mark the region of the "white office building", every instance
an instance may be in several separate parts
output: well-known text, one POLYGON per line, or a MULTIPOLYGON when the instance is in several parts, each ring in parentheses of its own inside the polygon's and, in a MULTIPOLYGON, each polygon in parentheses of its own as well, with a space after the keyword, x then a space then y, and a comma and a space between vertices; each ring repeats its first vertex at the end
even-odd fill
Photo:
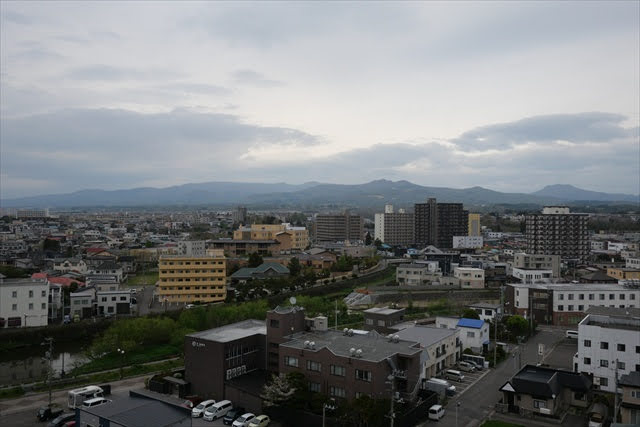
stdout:
POLYGON ((594 385, 604 391, 615 392, 615 376, 617 371, 618 378, 633 371, 640 371, 640 309, 630 308, 592 307, 578 326, 578 351, 574 357, 574 369, 578 371, 593 375, 594 385))
POLYGON ((475 249, 482 248, 483 244, 483 236, 453 236, 453 249, 475 249))
POLYGON ((46 326, 48 323, 48 313, 49 287, 46 279, 8 279, 0 274, 0 327, 29 327, 46 326))

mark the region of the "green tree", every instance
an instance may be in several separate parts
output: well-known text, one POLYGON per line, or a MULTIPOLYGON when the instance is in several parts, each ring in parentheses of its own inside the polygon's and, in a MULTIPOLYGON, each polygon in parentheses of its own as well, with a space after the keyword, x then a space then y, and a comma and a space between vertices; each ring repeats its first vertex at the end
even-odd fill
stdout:
POLYGON ((381 249, 380 248, 382 245, 382 241, 378 238, 376 238, 374 242, 374 246, 375 245, 377 249, 381 249))
POLYGON ((291 384, 288 376, 279 376, 274 374, 271 379, 271 382, 265 385, 261 394, 265 406, 286 406, 295 394, 297 389, 291 384))
POLYGON ((293 257, 288 264, 288 268, 290 273, 290 276, 295 277, 297 277, 300 273, 302 269, 301 265, 298 258, 297 257, 293 257))
POLYGON ((43 243, 43 250, 48 251, 60 252, 60 243, 58 240, 50 239, 46 238, 43 243))
POLYGON ((248 264, 248 268, 255 268, 259 266, 263 263, 263 259, 261 255, 256 252, 249 254, 248 264))
POLYGON ((371 235, 369 232, 367 232, 365 238, 365 245, 368 246, 372 244, 372 240, 371 235))
POLYGON ((528 332, 528 323, 526 319, 521 316, 517 315, 513 315, 508 318, 506 322, 506 326, 508 330, 514 337, 524 335, 528 332))
POLYGON ((478 314, 475 310, 468 308, 463 311, 462 316, 464 318, 473 319, 477 319, 479 320, 480 318, 478 314))

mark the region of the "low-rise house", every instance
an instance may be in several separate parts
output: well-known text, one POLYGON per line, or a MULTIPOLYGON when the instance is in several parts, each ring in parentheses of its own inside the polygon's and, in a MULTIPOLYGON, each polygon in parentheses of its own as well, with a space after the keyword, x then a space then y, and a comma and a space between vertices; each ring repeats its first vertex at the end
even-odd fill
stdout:
POLYGON ((275 277, 285 277, 289 275, 289 269, 281 264, 277 263, 264 263, 259 266, 254 268, 245 267, 240 269, 231 275, 232 281, 245 282, 249 280, 257 280, 275 277))
POLYGON ((91 317, 95 314, 94 303, 96 290, 92 288, 88 288, 80 292, 70 293, 70 313, 73 317, 78 316, 81 318, 86 318, 91 317))
POLYGON ((117 277, 118 282, 122 283, 126 280, 126 276, 124 273, 123 268, 119 265, 113 262, 105 262, 92 269, 92 274, 99 275, 112 275, 117 277))
POLYGON ((405 309, 394 309, 387 307, 375 307, 363 311, 364 319, 364 330, 375 330, 382 334, 394 333, 396 330, 391 327, 404 321, 404 317, 405 309))
POLYGON ((484 276, 484 270, 480 268, 455 267, 454 272, 454 277, 458 279, 460 284, 461 289, 467 289, 471 288, 476 289, 483 288, 485 287, 484 276))
POLYGON ((46 279, 36 279, 32 278, 24 279, 9 279, 0 274, 0 328, 5 327, 27 327, 46 326, 48 323, 48 310, 49 286, 46 279))
POLYGON ((584 374, 537 366, 528 365, 523 368, 499 389, 503 394, 503 409, 526 418, 532 418, 536 415, 549 416, 560 418, 569 407, 587 408, 590 401, 592 383, 588 376, 584 374))
POLYGON ((97 315, 126 315, 131 314, 131 291, 127 288, 126 290, 106 291, 97 291, 96 295, 97 315))
POLYGON ((477 312, 481 320, 488 322, 492 322, 495 317, 502 314, 502 309, 500 304, 494 304, 482 302, 478 303, 467 305, 467 307, 477 312))
POLYGON ((54 259, 53 264, 53 270, 58 271, 65 273, 70 271, 74 271, 82 274, 86 274, 88 272, 88 268, 86 263, 84 260, 76 258, 70 258, 66 259, 54 259))
POLYGON ((435 262, 400 264, 396 270, 396 279, 399 285, 416 286, 423 285, 427 285, 431 283, 433 278, 434 273, 437 273, 439 269, 438 263, 434 261, 435 262))
POLYGON ((400 330, 394 333, 401 339, 409 341, 417 341, 423 350, 421 357, 422 369, 420 373, 420 379, 425 381, 440 374, 444 370, 454 366, 461 357, 462 347, 460 339, 460 330, 456 329, 440 328, 430 326, 415 325, 400 330))
POLYGON ((489 323, 482 320, 443 316, 438 316, 436 319, 436 327, 440 328, 457 329, 460 331, 460 340, 462 344, 463 351, 468 348, 477 353, 480 353, 489 348, 490 340, 489 323))
POLYGON ((622 388, 622 401, 620 407, 620 413, 621 423, 624 425, 640 425, 640 371, 637 370, 621 376, 617 384, 622 388))

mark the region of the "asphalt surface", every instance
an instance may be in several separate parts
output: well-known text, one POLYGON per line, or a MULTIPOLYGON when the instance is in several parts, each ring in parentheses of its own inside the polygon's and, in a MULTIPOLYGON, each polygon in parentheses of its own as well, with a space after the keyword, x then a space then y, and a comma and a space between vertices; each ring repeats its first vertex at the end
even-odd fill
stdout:
MULTIPOLYGON (((519 361, 522 367, 526 364, 546 363, 546 359, 552 355, 559 360, 564 360, 566 355, 556 356, 554 351, 564 340, 564 330, 542 330, 526 343, 513 350, 511 359, 500 364, 496 369, 492 369, 485 375, 479 378, 476 382, 462 390, 449 400, 445 410, 445 415, 437 424, 441 426, 454 427, 477 427, 494 412, 495 403, 499 401, 502 394, 498 389, 519 370, 519 361), (544 344, 546 354, 542 357, 538 355, 538 343, 544 344), (456 406, 457 410, 457 421, 456 419, 456 406)), ((434 421, 427 421, 418 425, 421 426, 436 425, 434 421)))

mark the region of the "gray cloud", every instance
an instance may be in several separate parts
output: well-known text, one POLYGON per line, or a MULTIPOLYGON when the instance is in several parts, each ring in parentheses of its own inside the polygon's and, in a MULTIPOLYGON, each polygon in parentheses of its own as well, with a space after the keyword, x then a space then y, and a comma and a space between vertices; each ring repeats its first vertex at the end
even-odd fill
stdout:
POLYGON ((27 16, 17 12, 3 9, 1 15, 2 20, 8 22, 15 24, 24 25, 28 25, 32 24, 32 20, 27 16))
POLYGON ((594 142, 607 142, 615 139, 629 137, 637 134, 637 128, 631 129, 622 127, 621 123, 627 119, 623 115, 598 112, 575 114, 560 114, 531 117, 508 123, 495 124, 481 127, 468 131, 452 141, 463 149, 476 150, 496 149, 505 150, 517 145, 533 142, 547 143, 561 140, 575 143, 594 142))
POLYGON ((169 79, 182 77, 183 73, 167 70, 144 70, 122 67, 118 67, 102 64, 94 64, 75 68, 68 72, 65 77, 72 79, 79 80, 111 81, 132 80, 145 80, 150 78, 163 79, 169 79))
POLYGON ((158 88, 163 90, 167 90, 180 92, 187 93, 199 94, 220 95, 228 95, 232 92, 230 89, 220 86, 208 84, 200 83, 196 83, 180 82, 159 86, 158 88))
POLYGON ((232 76, 236 83, 244 85, 248 85, 260 87, 275 87, 284 85, 279 81, 268 79, 263 75, 255 71, 246 69, 244 70, 238 70, 233 73, 232 76))

